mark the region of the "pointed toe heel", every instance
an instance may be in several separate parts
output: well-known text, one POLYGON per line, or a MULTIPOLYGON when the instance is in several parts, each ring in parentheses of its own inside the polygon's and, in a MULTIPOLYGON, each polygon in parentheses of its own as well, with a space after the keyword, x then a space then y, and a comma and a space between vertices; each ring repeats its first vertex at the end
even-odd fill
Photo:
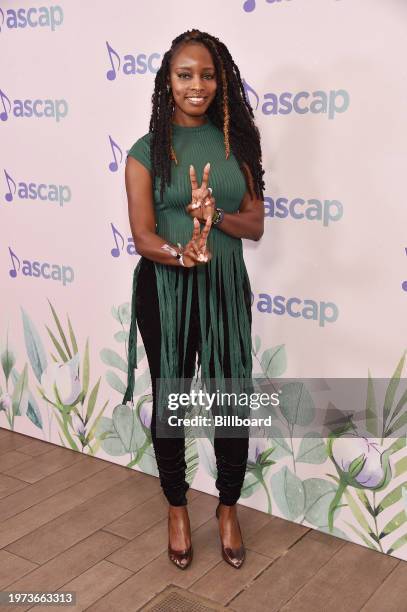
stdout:
MULTIPOLYGON (((239 548, 235 549, 228 547, 224 546, 221 539, 221 546, 222 556, 225 561, 229 564, 236 569, 239 569, 242 565, 245 559, 245 547, 243 543, 239 548)), ((220 502, 216 509, 216 516, 219 520, 219 514, 220 502)), ((240 528, 240 524, 238 524, 241 537, 242 537, 241 529, 240 528)))
POLYGON ((171 548, 170 544, 168 544, 168 556, 171 562, 175 564, 179 569, 186 569, 190 564, 192 560, 193 556, 193 551, 192 544, 189 548, 182 551, 177 551, 171 548))

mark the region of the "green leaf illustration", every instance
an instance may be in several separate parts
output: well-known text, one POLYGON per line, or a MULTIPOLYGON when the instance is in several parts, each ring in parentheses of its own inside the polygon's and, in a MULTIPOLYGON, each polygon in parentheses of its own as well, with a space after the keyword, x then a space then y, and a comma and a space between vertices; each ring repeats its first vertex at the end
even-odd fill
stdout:
POLYGON ((128 331, 120 330, 114 334, 114 339, 118 342, 124 342, 128 340, 129 338, 129 333, 128 331))
POLYGON ((89 344, 89 339, 87 339, 85 349, 83 361, 82 377, 82 402, 85 399, 88 392, 90 376, 90 367, 89 344))
POLYGON ((49 327, 47 325, 45 326, 52 341, 55 347, 63 362, 68 362, 69 358, 64 351, 61 345, 49 327))
POLYGON ((407 456, 403 456, 395 465, 395 477, 399 476, 407 472, 407 456))
POLYGON ((105 375, 106 380, 111 387, 118 392, 123 395, 125 394, 126 390, 126 386, 122 380, 119 377, 113 370, 108 370, 105 375))
POLYGON ((109 348, 101 349, 100 356, 103 362, 107 365, 119 369, 127 374, 128 368, 127 364, 117 352, 109 348))
POLYGON ((404 365, 405 359, 405 352, 400 360, 392 377, 389 383, 388 387, 386 391, 383 409, 383 418, 384 428, 387 428, 388 424, 392 414, 392 409, 395 396, 397 389, 399 385, 400 379, 404 365))
POLYGON ((39 335, 33 323, 26 312, 21 307, 22 313, 24 335, 26 350, 36 379, 41 383, 41 376, 47 366, 47 361, 46 354, 39 335))
POLYGON ((379 504, 377 511, 379 513, 385 509, 398 502, 402 499, 403 493, 403 487, 407 487, 407 480, 397 486, 384 497, 379 504))
POLYGON ((351 492, 347 489, 345 492, 346 500, 351 511, 354 517, 362 528, 365 533, 370 536, 374 535, 372 529, 364 515, 360 507, 354 498, 351 492))
POLYGON ((318 432, 307 432, 301 441, 296 460, 300 462, 314 464, 321 464, 325 462, 327 458, 327 453, 325 441, 318 432))
POLYGON ((284 516, 291 520, 295 520, 299 517, 303 515, 305 504, 305 493, 303 484, 301 480, 285 466, 280 471, 274 474, 271 478, 271 489, 273 493, 273 497, 276 502, 278 507, 284 516))
MULTIPOLYGON (((27 388, 28 402, 26 415, 36 427, 43 430, 43 423, 41 413, 36 400, 34 396, 30 390, 27 382, 27 388)), ((12 380, 14 385, 15 385, 20 375, 16 368, 13 368, 11 375, 12 380)))
POLYGON ((73 351, 72 351, 74 355, 77 353, 78 353, 78 347, 76 339, 74 332, 69 316, 67 318, 68 322, 68 326, 71 342, 73 351))
POLYGON ((379 537, 382 538, 388 535, 397 529, 404 524, 407 520, 407 514, 404 509, 398 513, 386 524, 381 533, 379 537))
MULTIPOLYGON (((305 493, 305 520, 318 528, 328 525, 328 513, 330 505, 336 494, 337 488, 334 484, 326 480, 318 478, 310 478, 303 481, 303 485, 305 493)), ((340 509, 338 508, 335 515, 336 516, 340 509)))
POLYGON ((142 344, 137 347, 137 363, 139 364, 144 357, 146 353, 145 352, 145 348, 142 344))
POLYGON ((249 498, 260 489, 262 485, 260 481, 253 472, 247 472, 245 476, 244 482, 241 491, 241 497, 247 499, 249 498))
POLYGON ((368 383, 366 403, 366 413, 365 411, 366 427, 367 431, 373 436, 376 437, 379 435, 377 417, 377 408, 373 382, 369 369, 368 374, 368 383))
POLYGON ((255 355, 259 352, 261 344, 261 340, 259 336, 257 335, 256 334, 252 348, 252 350, 255 355))
POLYGON ((187 465, 185 477, 187 482, 192 485, 194 479, 199 467, 199 456, 198 454, 196 440, 192 438, 188 437, 185 440, 185 460, 187 465))
POLYGON ((88 423, 92 416, 97 399, 101 378, 99 378, 97 382, 93 388, 89 396, 86 415, 86 423, 88 423))
POLYGON ((7 382, 10 374, 13 368, 16 361, 15 355, 12 351, 9 346, 8 337, 8 333, 7 331, 6 342, 6 346, 4 350, 1 354, 1 362, 4 374, 7 382))
POLYGON ((354 525, 346 521, 345 522, 362 540, 367 546, 373 550, 377 551, 379 549, 362 531, 354 525))
POLYGON ((285 438, 282 433, 280 429, 274 426, 271 426, 267 428, 268 435, 269 433, 269 438, 274 447, 273 458, 278 459, 288 455, 292 455, 292 452, 287 443, 285 438))
POLYGON ((279 345, 265 350, 262 355, 260 361, 262 369, 266 376, 270 378, 278 377, 282 375, 286 369, 287 365, 285 345, 279 345))
POLYGON ((12 396, 12 408, 14 416, 23 416, 26 414, 28 406, 28 393, 27 389, 28 385, 28 369, 26 363, 21 374, 18 378, 15 384, 12 396))
POLYGON ((312 398, 304 383, 293 382, 285 384, 281 388, 282 392, 280 395, 280 409, 283 415, 290 424, 294 425, 307 426, 311 424, 315 415, 315 406, 312 398))
POLYGON ((55 322, 67 354, 70 360, 72 358, 72 354, 69 346, 64 332, 62 326, 55 310, 50 300, 48 300, 52 313, 55 322))
POLYGON ((130 303, 124 303, 119 306, 118 310, 118 314, 120 322, 125 325, 129 325, 131 322, 131 314, 130 303))
POLYGON ((392 554, 407 543, 407 533, 405 534, 404 534, 395 541, 387 551, 387 554, 392 554))
POLYGON ((135 381, 134 389, 134 393, 135 395, 139 395, 143 393, 148 389, 151 384, 151 377, 149 369, 147 368, 144 373, 139 376, 135 381))

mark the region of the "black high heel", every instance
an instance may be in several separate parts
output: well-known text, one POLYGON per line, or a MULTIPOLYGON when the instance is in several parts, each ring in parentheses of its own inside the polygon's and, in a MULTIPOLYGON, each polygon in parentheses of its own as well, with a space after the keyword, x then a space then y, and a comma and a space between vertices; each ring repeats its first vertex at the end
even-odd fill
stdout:
MULTIPOLYGON (((178 568, 182 569, 186 569, 190 564, 192 560, 193 556, 193 551, 192 544, 186 549, 179 551, 172 549, 169 540, 168 542, 168 556, 171 562, 173 562, 178 568)), ((170 518, 168 515, 168 531, 169 533, 170 522, 170 518)))
MULTIPOLYGON (((233 567, 239 569, 242 565, 245 559, 245 548, 243 543, 239 548, 235 549, 228 547, 224 546, 221 539, 221 543, 222 555, 223 559, 233 567)), ((219 501, 216 511, 216 516, 219 520, 219 513, 220 503, 219 501)), ((238 524, 240 535, 242 536, 239 522, 238 524)))

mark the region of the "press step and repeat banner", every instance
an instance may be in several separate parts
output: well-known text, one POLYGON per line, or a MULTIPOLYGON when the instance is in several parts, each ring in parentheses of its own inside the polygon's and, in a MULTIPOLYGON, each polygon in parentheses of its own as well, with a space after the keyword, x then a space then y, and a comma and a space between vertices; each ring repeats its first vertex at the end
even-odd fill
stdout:
MULTIPOLYGON (((136 386, 137 406, 120 406, 126 382, 132 276, 138 258, 129 227, 124 178, 126 152, 148 129, 154 78, 173 37, 193 27, 213 34, 225 42, 238 66, 261 133, 266 184, 264 234, 260 242, 244 240, 244 254, 252 286, 254 373, 270 378, 365 379, 366 395, 348 408, 365 413, 367 426, 329 440, 313 430, 314 406, 278 415, 270 436, 250 440, 250 457, 241 503, 406 559, 407 459, 404 414, 407 282, 405 185, 406 147, 405 103, 407 90, 405 51, 407 7, 403 0, 234 0, 122 2, 63 0, 57 2, 0 1, 0 238, 1 317, 0 426, 158 476, 149 429, 151 418, 151 382, 145 352, 140 344, 136 386), (374 378, 388 379, 388 385, 375 391, 374 378)), ((216 460, 210 440, 188 440, 189 481, 192 487, 215 495, 216 460)))

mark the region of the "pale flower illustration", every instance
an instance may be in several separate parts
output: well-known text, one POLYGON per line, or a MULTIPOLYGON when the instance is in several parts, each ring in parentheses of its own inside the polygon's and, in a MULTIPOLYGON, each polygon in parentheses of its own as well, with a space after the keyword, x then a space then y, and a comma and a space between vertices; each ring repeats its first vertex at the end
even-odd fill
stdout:
POLYGON ((141 420, 143 424, 147 429, 151 427, 152 416, 153 406, 152 402, 145 402, 147 403, 143 403, 140 409, 140 420, 141 420))
POLYGON ((5 393, 4 394, 0 396, 0 412, 1 410, 9 412, 11 410, 12 406, 12 399, 10 395, 11 394, 5 393))
POLYGON ((78 436, 84 436, 86 435, 86 431, 85 426, 83 422, 76 413, 72 417, 72 425, 75 432, 78 436))
POLYGON ((252 463, 256 463, 260 455, 270 447, 270 444, 266 438, 259 438, 249 437, 248 460, 252 462, 252 463))
POLYGON ((346 437, 340 437, 335 440, 332 445, 332 457, 337 465, 344 474, 353 479, 363 488, 374 489, 381 486, 385 480, 388 467, 383 459, 378 443, 371 441, 364 437, 360 437, 353 434, 346 437))
POLYGON ((69 405, 74 403, 78 398, 82 390, 79 375, 79 370, 80 356, 77 352, 72 359, 64 363, 51 362, 41 376, 41 384, 46 398, 54 402, 57 398, 54 389, 55 384, 60 398, 64 405, 69 405))

